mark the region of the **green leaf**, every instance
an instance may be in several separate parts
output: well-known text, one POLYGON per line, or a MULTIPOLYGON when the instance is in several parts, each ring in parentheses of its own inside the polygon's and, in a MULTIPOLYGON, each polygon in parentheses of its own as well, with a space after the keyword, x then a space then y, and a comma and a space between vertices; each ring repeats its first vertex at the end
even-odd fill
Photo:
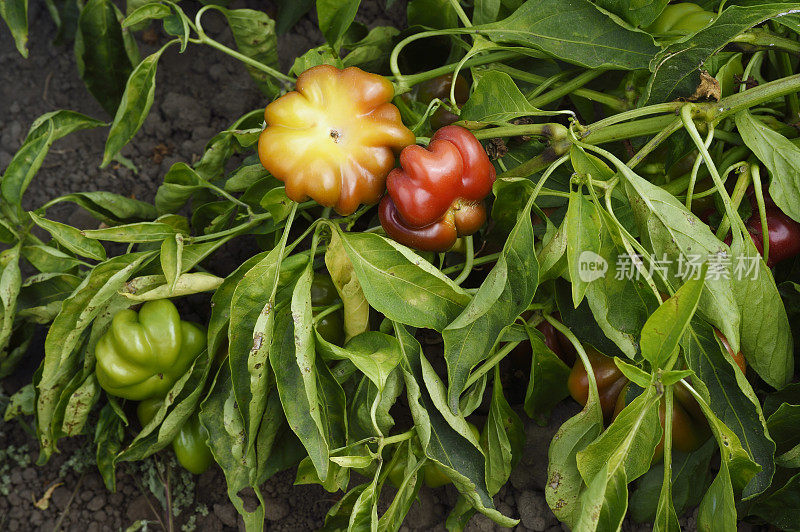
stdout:
POLYGON ((35 268, 41 272, 50 273, 60 273, 65 272, 83 263, 82 261, 49 245, 38 244, 36 245, 23 246, 21 250, 22 254, 35 268))
MULTIPOLYGON (((267 66, 280 70, 278 59, 275 23, 267 14, 262 11, 247 9, 239 9, 231 10, 223 8, 217 8, 227 19, 239 52, 245 56, 267 66)), ((265 72, 249 65, 245 66, 261 91, 268 96, 277 96, 281 88, 274 78, 265 72)))
POLYGON ((277 32, 280 35, 284 34, 298 22, 311 8, 315 2, 314 0, 278 0, 277 3, 280 7, 279 13, 276 24, 277 32))
MULTIPOLYGON (((273 370, 286 417, 293 430, 305 447, 319 478, 323 480, 327 478, 330 466, 329 459, 330 449, 323 426, 322 413, 318 407, 319 401, 316 384, 316 368, 313 348, 307 349, 310 330, 310 295, 304 305, 301 299, 293 299, 291 312, 283 312, 279 314, 275 328, 279 333, 275 335, 269 354, 269 361, 273 370), (300 305, 305 307, 299 320, 295 323, 292 316, 300 305), (301 344, 294 342, 297 333, 301 344), (296 331, 298 324, 300 329, 296 331)), ((300 280, 297 291, 298 296, 302 287, 310 287, 310 280, 300 280)))
POLYGON ((661 188, 650 183, 623 165, 619 169, 625 177, 627 194, 630 200, 643 243, 648 247, 665 270, 667 279, 676 286, 682 285, 686 280, 697 276, 705 264, 719 274, 706 276, 705 282, 698 306, 698 312, 719 329, 726 337, 735 351, 739 348, 740 314, 733 295, 732 288, 729 248, 714 236, 709 227, 688 210, 673 196, 661 188), (668 261, 665 268, 662 261, 668 261))
POLYGON ((646 68, 658 49, 649 35, 625 29, 599 10, 588 0, 529 0, 507 18, 495 23, 474 27, 478 31, 496 43, 520 45, 540 50, 556 58, 587 68, 611 68, 623 70, 632 70, 646 68))
POLYGON ((476 0, 474 6, 472 23, 476 25, 489 23, 497 20, 500 10, 502 4, 502 0, 476 0))
POLYGON ((485 459, 465 421, 449 413, 444 386, 421 354, 421 347, 414 337, 400 324, 395 323, 395 330, 404 354, 403 369, 408 399, 417 434, 426 456, 445 471, 461 494, 479 511, 502 526, 513 526, 519 521, 504 516, 495 509, 485 483, 485 459), (432 388, 438 397, 434 400, 430 394, 432 388), (452 423, 459 424, 459 431, 452 427, 452 423), (444 418, 444 413, 448 413, 449 419, 444 418))
POLYGON ((165 49, 171 44, 169 43, 140 62, 130 75, 110 129, 106 143, 101 167, 107 166, 119 152, 134 136, 141 127, 148 114, 153 102, 155 87, 155 76, 158 62, 165 49))
POLYGON ((384 469, 391 471, 396 462, 403 464, 404 479, 402 484, 397 488, 397 493, 388 508, 380 518, 378 524, 378 531, 383 532, 397 532, 401 526, 411 506, 417 499, 420 488, 422 484, 423 475, 418 473, 426 461, 418 461, 412 450, 412 444, 410 440, 400 444, 391 461, 384 469))
POLYGON ((311 49, 302 55, 296 58, 290 70, 290 74, 298 75, 312 67, 324 64, 332 65, 338 68, 344 68, 344 64, 338 56, 333 51, 328 44, 311 49))
POLYGON ((487 357, 505 328, 515 320, 532 301, 538 285, 538 264, 534 251, 534 237, 530 211, 533 199, 519 212, 517 222, 505 243, 496 263, 467 307, 443 330, 444 354, 448 370, 448 401, 453 413, 457 412, 459 407, 459 397, 463 391, 472 368, 487 357))
POLYGON ((472 93, 462 108, 458 120, 480 123, 500 123, 509 122, 515 118, 537 114, 540 111, 531 105, 508 74, 490 70, 479 77, 472 93))
POLYGON ((106 228, 93 230, 84 230, 79 232, 84 236, 91 239, 108 241, 129 243, 152 242, 159 242, 166 238, 174 238, 176 234, 175 228, 168 224, 157 222, 140 222, 129 224, 106 228))
POLYGON ((100 387, 95 375, 91 373, 70 397, 65 411, 61 430, 65 436, 74 436, 82 433, 87 421, 92 407, 97 401, 100 395, 100 387))
MULTIPOLYGON (((149 2, 141 5, 132 11, 126 16, 121 25, 123 29, 134 27, 134 29, 142 29, 145 23, 151 20, 157 20, 162 19, 170 15, 173 12, 169 6, 156 2, 149 2)), ((131 7, 129 1, 128 10, 131 7)))
POLYGON ((469 295, 432 265, 406 247, 373 233, 346 233, 337 230, 359 283, 370 305, 388 318, 411 326, 442 330, 458 316, 470 301, 469 295))
POLYGON ((494 382, 489 413, 484 431, 486 440, 486 477, 487 489, 490 495, 496 494, 507 482, 513 469, 521 458, 526 438, 523 423, 517 414, 508 403, 504 396, 500 377, 499 366, 495 366, 494 382))
POLYGON ((780 296, 771 271, 762 259, 751 238, 746 235, 741 242, 733 241, 731 248, 732 262, 735 266, 732 285, 734 296, 742 317, 740 330, 741 338, 741 350, 750 366, 770 385, 780 389, 790 381, 794 373, 794 341, 786 308, 780 296))
POLYGON ((602 258, 599 254, 603 239, 603 228, 599 212, 596 205, 584 197, 580 189, 571 190, 569 204, 564 224, 567 237, 567 247, 566 256, 572 288, 573 305, 576 309, 583 299, 589 284, 601 272, 590 268, 597 266, 602 263, 602 258))
POLYGON ((608 473, 613 475, 616 469, 624 469, 628 481, 633 481, 649 470, 655 448, 661 439, 663 431, 658 416, 658 403, 661 398, 651 386, 624 408, 619 415, 602 435, 577 454, 577 465, 582 477, 587 484, 591 485, 603 466, 607 465, 609 469, 608 473))
POLYGON ((784 484, 764 498, 760 498, 757 503, 751 509, 751 513, 778 527, 783 530, 797 530, 800 519, 800 506, 797 501, 800 496, 800 473, 793 476, 784 484))
POLYGON ((609 463, 600 464, 600 469, 581 496, 581 511, 574 529, 592 531, 598 530, 605 531, 620 530, 627 510, 628 502, 627 479, 624 467, 612 467, 609 463))
POLYGON ((38 172, 49 149, 55 141, 75 131, 102 126, 104 123, 73 111, 60 110, 54 112, 46 113, 35 120, 25 140, 20 148, 9 163, 0 183, 3 195, 10 203, 19 205, 23 194, 33 177, 38 172))
POLYGON ((598 6, 618 16, 629 23, 634 27, 645 27, 650 25, 658 16, 669 2, 666 0, 643 0, 635 1, 607 0, 600 0, 596 2, 598 6))
POLYGON ((189 419, 197 411, 201 401, 205 396, 205 386, 212 364, 213 358, 207 350, 197 357, 189 369, 173 386, 162 402, 153 418, 149 421, 135 437, 116 457, 117 462, 127 461, 131 462, 141 460, 168 446, 177 437, 180 430, 189 419))
POLYGON ((178 162, 173 165, 164 177, 163 183, 158 189, 156 194, 155 203, 156 209, 161 213, 177 212, 189 199, 194 193, 208 186, 207 181, 200 177, 198 173, 184 162, 178 162))
POLYGON ((24 386, 12 395, 4 413, 4 421, 8 422, 19 416, 28 416, 33 414, 35 406, 35 390, 33 384, 29 383, 24 386))
POLYGON ((400 32, 397 28, 390 26, 378 26, 371 29, 366 37, 355 43, 346 43, 345 46, 350 52, 342 59, 344 67, 357 66, 366 71, 373 72, 379 72, 384 70, 383 66, 386 64, 391 53, 392 48, 395 43, 395 38, 400 32))
POLYGON ((109 115, 114 115, 122 99, 128 78, 139 59, 135 41, 128 31, 123 29, 119 23, 124 17, 117 7, 109 0, 89 0, 81 11, 75 36, 75 54, 79 75, 89 91, 109 115))
POLYGON ((413 26, 418 25, 438 29, 450 28, 457 27, 459 23, 457 14, 449 0, 409 0, 407 7, 407 16, 408 26, 413 26))
POLYGON ((14 39, 18 51, 24 58, 28 58, 27 40, 28 42, 28 0, 0 0, 0 16, 6 23, 14 39))
POLYGON ((698 531, 730 530, 737 529, 737 516, 732 483, 728 465, 723 461, 720 465, 719 471, 700 504, 697 519, 697 527, 698 531))
POLYGON ((530 340, 532 355, 531 371, 524 402, 525 411, 531 418, 548 415, 554 406, 569 395, 566 383, 571 369, 553 353, 545 343, 542 333, 526 324, 525 328, 530 340))
POLYGON ((106 404, 101 411, 95 430, 96 458, 98 468, 108 490, 116 491, 116 479, 115 458, 118 451, 121 447, 124 436, 124 421, 117 413, 111 404, 106 404))
POLYGON ((614 361, 617 367, 623 374, 626 378, 642 388, 647 388, 652 381, 650 373, 632 364, 626 363, 620 357, 615 357, 614 361))
POLYGON ((48 205, 66 201, 75 203, 87 211, 98 220, 110 225, 115 225, 132 222, 150 220, 157 217, 157 212, 152 204, 110 192, 102 191, 94 191, 92 192, 81 192, 64 195, 50 201, 48 205))
MULTIPOLYGON (((307 266, 307 258, 300 255, 281 261, 284 248, 276 246, 248 271, 237 284, 230 303, 230 322, 228 326, 229 350, 229 362, 234 390, 238 403, 241 407, 248 447, 248 453, 252 453, 258 422, 261 418, 267 397, 266 390, 269 367, 268 358, 273 352, 283 360, 295 356, 293 344, 271 346, 275 342, 284 342, 284 329, 274 327, 278 305, 287 306, 298 270, 307 266), (282 286, 286 289, 279 294, 278 287, 282 286)), ((283 377, 294 379, 300 370, 295 361, 296 373, 283 365, 276 370, 279 391, 285 387, 283 377)), ((305 365, 311 372, 313 360, 305 365)), ((288 327, 287 332, 291 334, 293 327, 288 327)))
MULTIPOLYGON (((710 408, 728 430, 735 434, 742 450, 760 466, 760 473, 753 475, 748 467, 743 466, 742 481, 748 484, 744 492, 746 496, 763 492, 770 484, 774 471, 774 461, 775 443, 770 439, 759 401, 749 383, 722 346, 715 334, 713 328, 696 317, 682 343, 685 361, 688 367, 695 372, 698 379, 693 379, 694 385, 708 397, 708 404, 710 408)), ((740 474, 738 469, 732 465, 731 474, 738 479, 740 474)), ((744 488, 743 484, 736 489, 744 488)))
POLYGON ((19 244, 0 253, 0 361, 8 356, 9 344, 13 331, 18 298, 21 286, 21 272, 19 263, 21 246, 19 244))
POLYGON ((360 0, 317 0, 316 5, 319 27, 329 44, 335 48, 339 48, 340 40, 352 23, 360 4, 360 0))
POLYGON ((645 324, 641 334, 641 349, 643 357, 655 368, 662 368, 674 353, 690 323, 697 308, 704 284, 704 280, 702 276, 698 279, 692 279, 685 282, 672 297, 663 302, 650 317, 645 324))
POLYGON ((772 179, 769 188, 769 193, 777 206, 786 214, 796 221, 800 222, 800 148, 781 134, 768 127, 757 119, 748 111, 744 110, 735 115, 736 127, 746 145, 767 168, 772 179))
MULTIPOLYGON (((671 500, 678 515, 683 515, 687 509, 697 505, 705 493, 709 480, 709 464, 712 456, 716 450, 716 442, 711 439, 699 449, 691 453, 680 453, 673 448, 672 452, 671 481, 671 500)), ((661 499, 661 494, 664 472, 663 461, 655 465, 637 481, 637 488, 630 496, 630 516, 637 522, 650 522, 654 521, 661 499)))
POLYGON ((171 294, 174 290, 182 269, 182 259, 183 237, 179 234, 175 234, 172 238, 168 237, 163 240, 160 251, 160 258, 161 266, 171 294))
POLYGON ((91 259, 101 261, 106 259, 106 253, 102 244, 83 235, 81 231, 70 226, 49 220, 38 216, 31 211, 29 214, 34 223, 51 234, 56 241, 74 253, 91 259))
POLYGON ((559 520, 574 528, 581 514, 580 501, 580 494, 583 482, 577 463, 577 455, 599 436, 603 429, 603 415, 598 400, 590 393, 586 404, 580 412, 566 421, 558 430, 551 440, 548 456, 547 483, 545 487, 545 495, 549 506, 559 520))
POLYGON ((671 45, 655 54, 650 63, 650 69, 653 73, 641 98, 641 105, 670 101, 680 97, 689 97, 694 93, 700 82, 700 71, 708 59, 733 39, 744 31, 769 19, 790 13, 797 7, 790 3, 775 3, 748 7, 732 6, 725 9, 712 23, 689 38, 671 45))
POLYGON ((222 469, 225 476, 229 498, 243 518, 248 530, 263 530, 264 512, 263 500, 258 485, 251 483, 251 464, 247 459, 246 439, 243 435, 244 427, 242 419, 233 390, 229 368, 224 363, 219 370, 211 390, 202 403, 199 416, 202 424, 209 433, 208 444, 216 461, 222 469), (246 509, 239 493, 244 487, 252 486, 259 500, 259 505, 253 509, 246 509))

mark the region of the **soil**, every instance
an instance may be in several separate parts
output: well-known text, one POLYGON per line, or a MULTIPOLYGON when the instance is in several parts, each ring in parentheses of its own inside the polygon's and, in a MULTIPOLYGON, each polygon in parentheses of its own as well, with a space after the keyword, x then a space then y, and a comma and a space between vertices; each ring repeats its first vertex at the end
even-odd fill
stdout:
MULTIPOLYGON (((36 208, 52 198, 75 191, 106 190, 151 201, 164 174, 175 161, 195 161, 210 138, 246 112, 266 104, 242 65, 210 48, 194 46, 181 56, 173 47, 164 54, 159 65, 155 103, 141 131, 121 153, 137 167, 135 172, 119 164, 99 169, 106 132, 105 128, 75 133, 55 143, 25 197, 25 208, 36 208)), ((0 530, 124 530, 136 523, 147 521, 151 529, 163 528, 163 485, 151 474, 155 464, 171 460, 166 452, 140 466, 119 466, 116 493, 107 492, 93 464, 91 441, 84 436, 62 441, 60 452, 41 468, 33 465, 38 454, 37 442, 22 423, 0 425, 0 530)), ((72 49, 49 42, 56 29, 42 2, 30 2, 30 57, 26 60, 18 54, 4 25, 0 33, 0 170, 5 168, 36 117, 53 109, 66 108, 109 120, 78 78, 72 49)), ((540 426, 526 418, 527 443, 523 460, 494 501, 502 513, 522 519, 517 531, 565 531, 547 506, 543 492, 546 479, 547 449, 557 427, 577 411, 577 405, 568 401, 556 408, 548 426, 540 426)), ((243 530, 243 523, 228 498, 222 471, 216 467, 196 478, 171 468, 171 502, 181 511, 175 517, 175 530, 243 530)), ((329 494, 317 486, 293 486, 294 471, 288 471, 271 478, 263 488, 269 530, 312 530, 321 526, 326 512, 341 494, 329 494)), ((454 487, 433 490, 424 487, 400 530, 444 530, 444 520, 458 498, 454 487)), ((297 54, 323 41, 311 14, 279 40, 279 54, 285 70, 297 54)), ((358 18, 370 26, 403 23, 404 1, 395 1, 387 13, 384 0, 363 1, 358 18)), ((0 384, 0 390, 9 395, 29 381, 42 356, 41 334, 18 373, 0 384)), ((79 227, 96 227, 98 223, 79 208, 65 202, 48 210, 48 217, 79 227)), ((233 39, 222 20, 211 15, 206 22, 207 34, 226 43, 233 39)), ((149 33, 149 42, 138 42, 143 58, 166 41, 158 29, 149 33)), ((467 531, 486 531, 500 528, 479 514, 468 523, 467 531)), ((235 0, 230 7, 264 8, 263 2, 235 0)), ((626 530, 649 530, 649 526, 625 525, 626 530)), ((694 528, 692 516, 682 519, 687 528, 694 528)), ((382 503, 385 509, 392 489, 386 489, 382 503)))

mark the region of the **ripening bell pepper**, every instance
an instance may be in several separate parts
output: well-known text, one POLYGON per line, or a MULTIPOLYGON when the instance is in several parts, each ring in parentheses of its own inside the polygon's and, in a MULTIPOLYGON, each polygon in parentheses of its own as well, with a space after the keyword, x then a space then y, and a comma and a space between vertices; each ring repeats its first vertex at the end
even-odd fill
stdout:
POLYGON ((165 396, 177 380, 184 375, 198 355, 204 350, 206 343, 206 332, 192 323, 181 321, 178 311, 171 301, 166 299, 146 302, 138 313, 129 309, 122 310, 114 316, 109 330, 98 340, 96 348, 96 375, 101 387, 111 395, 133 400, 141 400, 165 396))
MULTIPOLYGON (((605 421, 609 422, 612 418, 619 395, 629 381, 622 373, 616 365, 613 357, 608 357, 590 346, 585 346, 586 353, 594 373, 599 395, 601 409, 605 421)), ((573 366, 568 379, 568 388, 572 397, 580 404, 585 405, 588 399, 589 389, 589 383, 587 373, 581 360, 577 359, 573 366)))
POLYGON ((452 247, 458 237, 472 235, 486 222, 486 212, 483 200, 490 192, 496 176, 494 168, 479 141, 467 129, 457 126, 446 126, 435 133, 427 149, 415 145, 405 148, 400 155, 400 168, 392 170, 387 179, 387 194, 381 202, 379 213, 382 226, 389 236, 402 244, 424 251, 442 252, 452 247))
MULTIPOLYGON (((428 104, 435 99, 443 101, 449 101, 451 88, 453 81, 453 74, 451 73, 427 80, 420 84, 418 90, 418 97, 420 102, 428 104)), ((440 106, 430 117, 430 124, 433 129, 437 129, 449 125, 458 120, 458 116, 453 113, 443 106, 440 106)), ((458 105, 462 105, 468 100, 470 93, 469 85, 463 76, 459 75, 455 79, 454 95, 455 101, 458 105)))
POLYGON ((320 65, 307 70, 298 77, 295 90, 284 95, 267 106, 265 112, 266 127, 259 137, 258 150, 261 163, 273 176, 285 183, 285 192, 290 199, 299 202, 309 198, 344 215, 353 213, 359 205, 376 203, 384 192, 386 176, 394 166, 396 153, 415 141, 415 136, 402 122, 398 109, 390 103, 394 93, 393 85, 386 78, 351 67, 342 70, 329 65, 320 65))
MULTIPOLYGON (((673 447, 682 452, 690 452, 696 450, 711 436, 706 419, 699 405, 687 389, 679 382, 674 388, 673 415, 673 427, 672 431, 673 447)), ((593 368, 600 398, 600 404, 606 425, 616 418, 626 405, 626 392, 629 382, 616 365, 613 357, 609 357, 592 348, 587 346, 586 353, 593 368)), ((584 406, 588 398, 588 378, 582 362, 577 360, 568 379, 568 387, 573 398, 584 406)), ((663 457, 663 438, 656 448, 653 460, 655 463, 663 457)), ((665 402, 662 398, 659 408, 659 415, 663 429, 665 421, 665 402)))
MULTIPOLYGON (((213 456, 206 442, 209 434, 200 422, 196 412, 185 422, 171 443, 174 452, 179 463, 191 473, 200 474, 206 471, 213 461, 213 456)), ((142 426, 148 424, 155 415, 163 402, 161 397, 140 402, 137 407, 137 416, 142 426)))
MULTIPOLYGON (((688 453, 698 449, 707 441, 711 434, 707 420, 700 406, 688 390, 681 382, 674 386, 674 391, 672 407, 672 447, 681 452, 688 453)), ((626 389, 623 389, 618 398, 613 417, 615 419, 626 405, 626 389)), ((663 457, 664 434, 654 450, 653 463, 659 462, 663 457)), ((659 419, 663 430, 665 423, 666 402, 663 398, 659 404, 659 419)))

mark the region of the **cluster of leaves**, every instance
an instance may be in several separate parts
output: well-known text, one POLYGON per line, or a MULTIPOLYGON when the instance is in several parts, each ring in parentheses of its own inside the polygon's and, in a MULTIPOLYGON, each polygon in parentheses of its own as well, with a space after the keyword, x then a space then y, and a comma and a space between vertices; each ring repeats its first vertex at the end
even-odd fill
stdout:
MULTIPOLYGON (((434 465, 447 474, 461 495, 446 525, 459 531, 476 511, 507 527, 517 521, 496 511, 492 501, 521 457, 525 432, 499 365, 520 343, 532 346, 523 411, 538 420, 566 396, 566 369, 534 327, 546 320, 564 332, 588 368, 584 343, 612 356, 631 383, 628 405, 605 430, 594 379, 585 408, 562 425, 550 448, 546 496, 557 517, 575 530, 618 530, 627 513, 662 530, 678 530, 678 515, 699 504, 698 525, 704 529, 733 530, 739 518, 763 520, 786 529, 798 528, 800 391, 795 373, 800 302, 800 261, 793 259, 770 271, 744 228, 753 208, 743 200, 750 183, 763 212, 762 168, 769 177, 769 194, 780 211, 800 222, 798 17, 795 5, 751 0, 703 3, 715 20, 677 37, 642 32, 663 12, 668 1, 475 0, 468 11, 456 0, 410 0, 407 29, 356 24, 359 0, 315 2, 324 44, 298 57, 287 75, 278 69, 275 21, 265 12, 209 4, 199 9, 164 0, 130 2, 125 16, 108 0, 86 2, 50 2, 63 34, 74 17, 75 52, 85 85, 112 116, 102 164, 109 164, 140 129, 154 100, 157 63, 168 46, 208 45, 244 63, 267 101, 290 89, 296 75, 320 63, 359 67, 391 76, 404 122, 426 142, 431 114, 444 105, 488 145, 498 170, 490 224, 477 236, 479 253, 419 254, 382 236, 372 205, 340 218, 310 202, 294 204, 252 153, 262 126, 260 109, 244 115, 210 141, 196 164, 177 163, 168 171, 152 205, 106 192, 68 194, 29 212, 21 207, 23 195, 54 141, 76 130, 108 125, 68 110, 40 116, 2 176, 0 240, 7 246, 0 256, 0 377, 8 374, 27 350, 34 324, 49 324, 44 356, 31 384, 12 397, 5 418, 33 413, 42 464, 57 450, 58 439, 94 430, 97 465, 112 490, 118 463, 141 460, 166 447, 189 416, 198 410, 216 461, 225 472, 230 498, 253 531, 265 523, 260 485, 278 471, 297 466, 297 481, 345 493, 326 516, 325 529, 397 530, 422 486, 424 469, 434 465), (212 291, 207 350, 173 388, 152 421, 140 429, 128 421, 132 406, 103 393, 94 374, 94 348, 115 313, 143 301, 212 291), (657 412, 679 381, 691 390, 710 426, 714 438, 692 454, 673 451, 657 412), (328 343, 314 329, 322 310, 311 306, 313 272, 328 269, 342 297, 348 341, 343 347, 328 343), (459 109, 453 95, 421 103, 415 93, 418 83, 455 71, 470 77, 471 96, 459 109), (262 247, 224 279, 212 274, 215 250, 248 234, 262 247), (47 208, 61 201, 75 202, 104 224, 102 228, 82 231, 47 218, 47 208), (159 20, 170 41, 140 61, 131 32, 159 20), (638 276, 583 276, 586 256, 613 266, 628 256, 638 276), (214 10, 230 24, 236 50, 206 36, 201 19, 214 10), (377 500, 392 472, 403 472, 391 505, 378 517, 377 500), (714 334, 716 328, 747 358, 750 371, 742 375, 714 334), (717 214, 717 233, 695 214, 702 197, 717 214), (688 281, 678 267, 690 255, 705 276, 688 281), (734 275, 737 259, 753 259, 757 275, 734 275), (245 509, 240 492, 252 487, 261 504, 245 509), (650 464, 663 432, 666 436, 663 464, 650 464), (127 244, 127 252, 109 257, 104 241, 127 244), (483 426, 479 438, 470 430, 467 417, 483 426), (36 226, 52 236, 46 243, 32 234, 36 226)), ((0 12, 23 52, 27 37, 26 0, 0 0, 0 12)), ((310 7, 311 2, 284 2, 278 25, 284 31, 310 7)))

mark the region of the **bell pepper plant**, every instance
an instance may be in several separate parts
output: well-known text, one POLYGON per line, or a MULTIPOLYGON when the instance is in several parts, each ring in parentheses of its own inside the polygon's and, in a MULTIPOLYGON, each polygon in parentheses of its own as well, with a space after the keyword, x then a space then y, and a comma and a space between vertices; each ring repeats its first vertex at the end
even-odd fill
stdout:
MULTIPOLYGON (((49 110, 20 135, 3 130, 3 151, 21 145, 0 172, 0 384, 13 383, 14 395, 0 394, 6 420, 22 419, 38 440, 38 464, 67 449, 62 438, 85 436, 107 488, 116 490, 121 463, 152 460, 170 446, 182 467, 195 473, 217 466, 248 532, 264 530, 267 512, 263 485, 293 476, 296 484, 318 484, 335 501, 314 526, 327 530, 397 530, 427 486, 449 486, 432 529, 529 525, 525 492, 538 491, 563 529, 618 530, 640 520, 667 531, 694 524, 699 530, 797 529, 800 494, 798 352, 800 313, 800 43, 795 4, 761 0, 653 3, 538 0, 489 2, 409 0, 401 27, 383 26, 356 1, 282 2, 278 14, 211 1, 190 10, 181 2, 130 2, 124 15, 112 0, 91 0, 52 11, 60 42, 73 40, 79 78, 108 115, 94 118, 67 109, 49 110), (42 200, 41 173, 53 172, 47 152, 76 130, 107 128, 101 164, 109 172, 154 172, 146 138, 137 134, 155 105, 170 49, 189 59, 200 46, 246 67, 254 84, 235 88, 245 102, 262 102, 238 116, 214 99, 207 101, 221 130, 194 129, 208 143, 200 154, 165 170, 161 187, 136 200, 128 190, 79 190, 42 200), (279 37, 312 5, 317 13, 295 28, 317 23, 321 43, 295 54, 279 37), (159 47, 140 59, 135 38, 155 23, 159 47), (76 204, 95 220, 73 228, 63 217, 65 202, 76 204), (232 37, 223 43, 206 31, 208 16, 218 16, 232 37), (175 304, 191 307, 203 325, 182 321, 175 304)), ((28 25, 24 0, 0 0, 0 15, 22 54, 44 25, 28 25)), ((166 474, 162 523, 167 530, 191 521, 175 522, 166 474)), ((80 173, 67 158, 58 175, 80 173)), ((298 528, 292 513, 277 527, 298 528)), ((161 116, 165 123, 186 121, 184 116, 161 116)), ((185 146, 183 137, 156 141, 185 146)), ((231 93, 215 79, 221 99, 231 93)))

